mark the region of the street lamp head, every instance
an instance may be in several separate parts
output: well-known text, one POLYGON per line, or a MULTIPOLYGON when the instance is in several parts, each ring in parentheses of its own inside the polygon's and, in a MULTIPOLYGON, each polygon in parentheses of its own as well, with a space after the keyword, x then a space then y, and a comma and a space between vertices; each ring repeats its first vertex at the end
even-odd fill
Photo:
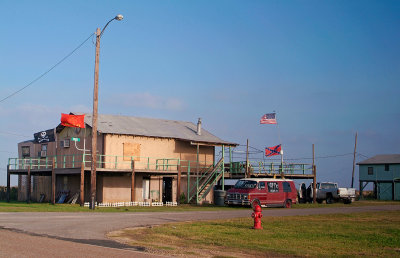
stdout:
POLYGON ((123 20, 123 15, 119 14, 114 18, 119 21, 123 20))

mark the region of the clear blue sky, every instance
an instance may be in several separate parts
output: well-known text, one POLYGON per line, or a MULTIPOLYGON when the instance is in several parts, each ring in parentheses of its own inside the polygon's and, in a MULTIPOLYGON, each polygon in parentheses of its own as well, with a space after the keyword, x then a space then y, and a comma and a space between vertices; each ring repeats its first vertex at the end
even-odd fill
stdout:
MULTIPOLYGON (((358 152, 357 161, 379 154, 400 153, 400 1, 118 1, 4 1, 0 2, 1 23, 0 28, 0 99, 23 87, 52 66, 118 13, 124 14, 124 21, 111 23, 102 37, 100 61, 99 113, 171 119, 196 122, 201 116, 205 128, 225 140, 245 144, 248 138, 252 147, 259 149, 279 143, 276 125, 259 125, 261 115, 276 110, 281 139, 286 159, 311 158, 312 143, 316 146, 318 180, 338 181, 343 186, 350 186, 355 132, 358 131, 358 152)), ((90 39, 73 55, 40 80, 15 96, 0 103, 0 185, 6 184, 6 166, 8 157, 17 157, 17 142, 33 138, 34 132, 54 127, 58 124, 61 112, 91 112, 93 88, 94 44, 90 39)), ((310 162, 310 159, 302 159, 295 162, 310 162)))

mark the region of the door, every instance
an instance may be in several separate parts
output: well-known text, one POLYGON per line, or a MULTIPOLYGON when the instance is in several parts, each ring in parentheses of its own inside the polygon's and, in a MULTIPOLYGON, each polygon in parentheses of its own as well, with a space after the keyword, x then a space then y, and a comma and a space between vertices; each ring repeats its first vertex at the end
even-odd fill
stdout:
POLYGON ((385 183, 382 182, 378 183, 378 196, 380 200, 392 200, 393 198, 392 183, 384 182, 385 183))
POLYGON ((142 186, 143 192, 142 190, 143 196, 143 200, 151 198, 150 197, 150 179, 148 178, 143 178, 143 182, 142 186))
POLYGON ((273 205, 271 206, 281 205, 282 203, 282 192, 281 188, 283 188, 278 184, 281 182, 267 182, 268 193, 267 196, 267 205, 273 205))
POLYGON ((400 200, 400 182, 395 182, 394 185, 394 200, 400 200))
POLYGON ((163 177, 163 184, 162 195, 162 199, 163 203, 170 202, 172 202, 172 177, 163 177))

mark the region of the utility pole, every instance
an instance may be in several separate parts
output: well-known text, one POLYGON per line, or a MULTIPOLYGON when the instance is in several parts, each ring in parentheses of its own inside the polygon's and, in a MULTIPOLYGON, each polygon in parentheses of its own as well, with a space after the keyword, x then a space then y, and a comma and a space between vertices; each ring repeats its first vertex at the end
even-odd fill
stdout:
POLYGON ((247 178, 249 173, 249 140, 247 139, 246 155, 246 167, 245 178, 247 178))
POLYGON ((98 89, 99 67, 100 40, 105 30, 109 23, 115 20, 121 21, 123 18, 123 16, 119 14, 112 19, 105 25, 103 29, 97 28, 96 33, 96 42, 95 65, 94 81, 93 102, 92 126, 92 149, 91 147, 92 152, 91 159, 92 159, 91 166, 91 188, 90 209, 95 209, 96 195, 96 179, 97 145, 97 141, 98 107, 98 89))
POLYGON ((354 152, 353 161, 352 177, 351 186, 351 188, 353 188, 354 182, 355 165, 356 154, 357 140, 357 134, 358 134, 356 131, 355 138, 354 152))
POLYGON ((90 209, 95 209, 96 195, 96 172, 97 150, 97 130, 98 108, 98 88, 99 66, 100 40, 101 32, 100 28, 97 28, 96 35, 96 43, 95 66, 94 83, 93 100, 93 104, 92 127, 92 141, 91 145, 92 145, 91 179, 91 196, 90 209))

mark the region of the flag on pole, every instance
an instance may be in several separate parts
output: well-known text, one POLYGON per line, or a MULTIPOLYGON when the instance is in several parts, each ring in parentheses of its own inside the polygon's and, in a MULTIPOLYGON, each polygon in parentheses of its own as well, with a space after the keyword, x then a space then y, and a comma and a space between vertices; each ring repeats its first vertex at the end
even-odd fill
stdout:
POLYGON ((86 115, 70 115, 61 113, 61 123, 63 126, 72 127, 85 128, 84 117, 86 115))
POLYGON ((276 113, 270 113, 263 115, 261 119, 260 120, 260 124, 277 124, 276 117, 276 113))
POLYGON ((273 147, 266 147, 265 150, 265 156, 268 157, 276 155, 280 155, 281 151, 281 144, 278 145, 273 147))

